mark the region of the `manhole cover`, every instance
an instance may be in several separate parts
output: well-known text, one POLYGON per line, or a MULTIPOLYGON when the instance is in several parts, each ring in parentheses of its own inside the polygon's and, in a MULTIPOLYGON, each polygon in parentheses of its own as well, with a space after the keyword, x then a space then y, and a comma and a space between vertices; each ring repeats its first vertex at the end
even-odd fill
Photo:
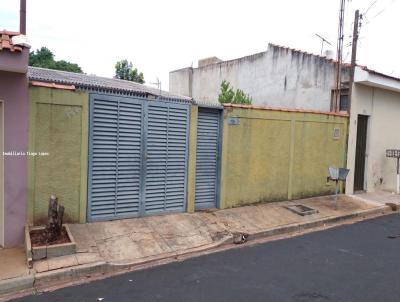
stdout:
POLYGON ((300 204, 295 204, 297 205, 292 205, 286 206, 284 207, 291 211, 297 214, 302 216, 314 214, 315 214, 319 212, 317 210, 307 206, 300 204))

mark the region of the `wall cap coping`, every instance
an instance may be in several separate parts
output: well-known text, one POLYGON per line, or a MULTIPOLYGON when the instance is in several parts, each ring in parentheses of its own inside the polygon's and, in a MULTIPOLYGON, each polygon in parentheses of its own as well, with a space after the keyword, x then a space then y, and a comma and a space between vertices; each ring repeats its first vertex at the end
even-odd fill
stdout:
POLYGON ((44 87, 57 89, 72 90, 76 90, 75 85, 65 85, 53 83, 45 82, 36 81, 32 81, 31 84, 33 86, 44 87))
POLYGON ((292 112, 306 113, 317 114, 329 115, 332 116, 349 117, 349 114, 345 112, 330 112, 315 110, 308 109, 284 108, 267 106, 257 105, 251 105, 237 104, 225 103, 227 104, 223 104, 224 108, 233 108, 250 109, 267 110, 271 111, 292 112))

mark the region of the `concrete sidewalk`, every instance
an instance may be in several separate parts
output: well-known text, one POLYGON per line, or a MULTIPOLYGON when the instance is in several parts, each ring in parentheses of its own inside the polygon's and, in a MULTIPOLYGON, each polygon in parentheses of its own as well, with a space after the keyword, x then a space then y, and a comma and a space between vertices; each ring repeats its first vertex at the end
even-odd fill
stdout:
MULTIPOLYGON (((34 276, 35 286, 41 287, 53 283, 71 281, 90 275, 114 272, 139 266, 155 264, 165 261, 173 261, 184 255, 194 254, 215 249, 223 245, 233 244, 233 238, 239 234, 248 234, 248 240, 283 234, 291 234, 315 227, 321 227, 356 218, 364 218, 389 213, 391 208, 381 203, 345 196, 340 196, 337 210, 332 196, 328 196, 288 202, 281 202, 261 204, 230 209, 203 212, 174 214, 85 224, 74 224, 68 225, 77 243, 77 254, 73 255, 41 260, 34 263, 34 267, 32 271, 26 269, 4 274, 0 269, 0 280, 5 278, 8 283, 13 277, 34 276), (305 216, 301 216, 288 210, 285 205, 301 204, 316 209, 318 213, 305 216)), ((3 249, 0 253, 0 263, 7 263, 14 253, 3 249)), ((19 263, 14 267, 21 267, 22 259, 20 256, 19 263)))
POLYGON ((26 262, 25 252, 22 246, 18 248, 4 249, 0 248, 0 295, 7 292, 20 290, 31 287, 33 286, 34 278, 34 272, 28 269, 26 262))
POLYGON ((400 206, 400 195, 391 192, 385 191, 377 191, 375 192, 366 192, 358 194, 353 195, 354 198, 357 198, 364 201, 370 201, 388 205, 397 210, 400 206))

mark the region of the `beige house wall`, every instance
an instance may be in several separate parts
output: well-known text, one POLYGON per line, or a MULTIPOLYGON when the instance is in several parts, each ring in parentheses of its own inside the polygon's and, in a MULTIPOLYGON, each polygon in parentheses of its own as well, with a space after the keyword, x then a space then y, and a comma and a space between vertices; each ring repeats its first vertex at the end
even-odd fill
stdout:
POLYGON ((346 194, 353 194, 356 145, 357 131, 357 118, 359 114, 369 116, 367 135, 366 158, 365 166, 364 189, 368 192, 373 192, 379 190, 396 191, 396 167, 395 160, 390 158, 386 158, 386 149, 400 149, 400 92, 381 87, 374 87, 373 80, 354 84, 352 98, 352 110, 349 123, 349 132, 348 151, 347 166, 350 170, 346 185, 346 194))

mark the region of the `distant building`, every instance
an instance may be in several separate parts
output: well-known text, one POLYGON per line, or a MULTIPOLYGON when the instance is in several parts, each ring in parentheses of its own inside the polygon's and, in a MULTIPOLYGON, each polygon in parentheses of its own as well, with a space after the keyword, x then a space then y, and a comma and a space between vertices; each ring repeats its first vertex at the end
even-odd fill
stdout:
MULTIPOLYGON (((229 81, 235 89, 240 89, 251 96, 255 105, 265 105, 277 107, 299 108, 326 111, 330 111, 331 103, 336 85, 336 62, 328 57, 316 55, 285 47, 269 44, 267 51, 228 61, 222 61, 215 57, 200 60, 197 68, 188 67, 170 72, 169 79, 169 91, 175 94, 184 95, 208 103, 217 103, 220 90, 220 85, 223 80, 229 81)), ((344 64, 342 75, 342 83, 347 84, 349 77, 349 67, 344 64)), ((347 92, 345 88, 342 92, 342 110, 347 110, 347 92)))

